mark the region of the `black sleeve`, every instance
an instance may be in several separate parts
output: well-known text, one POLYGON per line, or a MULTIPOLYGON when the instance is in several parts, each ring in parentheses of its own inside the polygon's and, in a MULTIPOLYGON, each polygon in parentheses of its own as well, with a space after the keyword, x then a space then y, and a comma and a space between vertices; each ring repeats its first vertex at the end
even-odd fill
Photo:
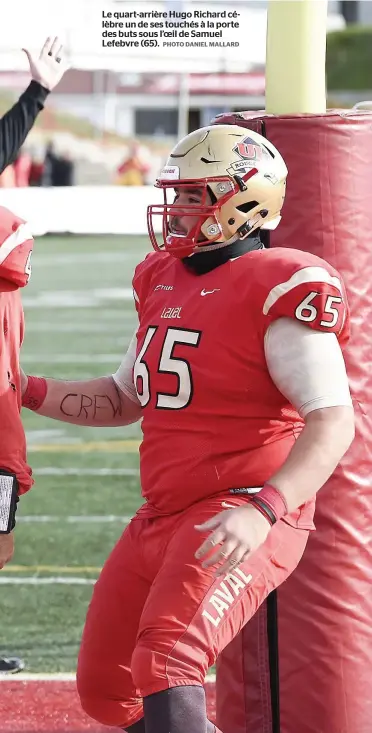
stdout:
POLYGON ((8 165, 13 162, 33 125, 38 114, 44 107, 45 100, 50 91, 48 90, 35 81, 31 81, 28 87, 11 109, 0 119, 0 175, 8 165))

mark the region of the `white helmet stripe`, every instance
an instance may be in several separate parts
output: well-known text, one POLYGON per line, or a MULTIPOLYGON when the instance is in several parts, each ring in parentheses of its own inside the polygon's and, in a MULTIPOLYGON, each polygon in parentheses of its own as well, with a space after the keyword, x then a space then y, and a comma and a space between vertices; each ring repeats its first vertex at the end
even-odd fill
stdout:
POLYGON ((0 246, 0 264, 2 264, 12 251, 17 247, 21 245, 30 240, 32 241, 33 237, 29 228, 27 224, 22 223, 15 232, 8 236, 0 246))

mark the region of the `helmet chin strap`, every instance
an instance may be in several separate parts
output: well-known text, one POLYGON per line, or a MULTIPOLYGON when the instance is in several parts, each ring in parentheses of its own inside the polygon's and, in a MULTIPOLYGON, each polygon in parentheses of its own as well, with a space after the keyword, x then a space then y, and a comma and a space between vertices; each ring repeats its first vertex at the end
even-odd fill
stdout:
POLYGON ((258 232, 257 225, 261 225, 263 221, 263 217, 260 212, 254 219, 246 223, 240 227, 240 229, 242 236, 239 235, 239 230, 227 240, 223 242, 219 242, 217 241, 210 245, 203 245, 201 250, 191 254, 191 258, 194 254, 197 255, 207 252, 215 251, 223 248, 232 244, 237 241, 243 241, 254 234, 250 234, 253 228, 253 232, 258 232))
MULTIPOLYGON (((189 255, 189 257, 198 256, 207 252, 211 252, 215 251, 220 250, 225 247, 228 246, 236 241, 241 241, 237 235, 233 235, 230 239, 223 242, 214 242, 210 245, 202 245, 199 250, 189 255)), ((209 240, 204 240, 207 241, 209 240)))
MULTIPOLYGON (((217 241, 210 245, 204 245, 197 251, 188 256, 192 257, 195 255, 199 255, 208 252, 216 251, 226 247, 234 243, 240 241, 238 242, 245 241, 249 236, 253 237, 254 236, 253 232, 252 235, 246 234, 245 237, 239 237, 239 233, 235 233, 232 237, 227 240, 223 242, 219 242, 217 241)), ((259 230, 255 230, 256 232, 259 230)))

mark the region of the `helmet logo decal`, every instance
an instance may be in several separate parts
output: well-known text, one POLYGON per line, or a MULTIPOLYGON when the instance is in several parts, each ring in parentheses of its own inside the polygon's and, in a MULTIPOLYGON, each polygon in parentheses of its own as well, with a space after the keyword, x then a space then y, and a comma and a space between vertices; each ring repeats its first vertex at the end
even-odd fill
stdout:
POLYGON ((227 172, 232 176, 236 173, 244 174, 251 169, 256 167, 256 163, 254 159, 250 160, 242 160, 233 162, 229 168, 227 168, 227 172))
POLYGON ((232 152, 236 152, 241 158, 258 161, 261 161, 263 157, 265 158, 270 157, 268 153, 251 138, 247 137, 235 145, 232 152))

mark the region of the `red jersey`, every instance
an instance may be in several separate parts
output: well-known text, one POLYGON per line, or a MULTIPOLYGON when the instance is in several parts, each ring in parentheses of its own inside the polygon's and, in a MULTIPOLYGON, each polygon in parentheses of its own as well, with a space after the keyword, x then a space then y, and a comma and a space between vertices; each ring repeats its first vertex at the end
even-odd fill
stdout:
MULTIPOLYGON (((137 336, 137 356, 134 368, 134 383, 143 408, 143 440, 140 450, 140 460, 142 491, 147 503, 140 511, 165 514, 179 511, 202 499, 227 492, 230 488, 261 487, 283 464, 304 424, 296 411, 276 387, 271 378, 265 360, 264 335, 271 322, 282 316, 294 318, 314 329, 336 333, 342 344, 348 339, 348 310, 340 275, 327 263, 313 255, 292 249, 274 248, 249 252, 201 275, 191 272, 177 259, 166 253, 151 253, 136 269, 133 282, 139 325, 137 336)), ((311 528, 315 502, 311 501, 288 517, 289 523, 311 528)))
POLYGON ((19 355, 24 333, 24 319, 19 288, 27 284, 30 273, 30 257, 32 250, 33 240, 24 222, 5 208, 0 207, 0 467, 16 474, 19 484, 19 493, 22 494, 32 486, 31 470, 26 461, 26 440, 20 415, 21 407, 21 395, 19 355))

